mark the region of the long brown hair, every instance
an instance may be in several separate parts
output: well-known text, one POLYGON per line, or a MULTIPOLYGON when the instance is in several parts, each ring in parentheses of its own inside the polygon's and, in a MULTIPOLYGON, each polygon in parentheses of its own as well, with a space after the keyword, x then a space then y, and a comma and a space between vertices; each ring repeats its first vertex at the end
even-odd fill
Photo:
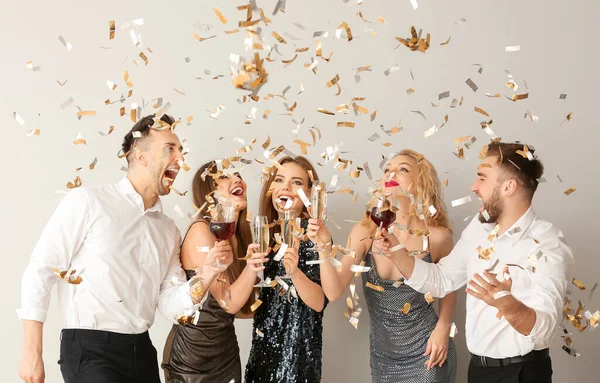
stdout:
MULTIPOLYGON (((277 167, 273 165, 267 179, 263 184, 260 196, 259 211, 259 215, 267 217, 267 222, 271 223, 278 220, 278 213, 273 205, 271 193, 271 185, 277 174, 277 167)), ((293 158, 288 156, 282 158, 278 161, 281 166, 287 163, 293 163, 303 168, 307 172, 308 184, 309 189, 313 186, 313 180, 318 183, 319 179, 316 170, 309 160, 302 156, 296 156, 293 158), (312 180, 309 174, 312 173, 312 180)), ((270 229, 271 247, 274 243, 274 234, 280 232, 280 225, 276 225, 270 229)), ((308 216, 308 211, 305 205, 303 206, 302 215, 308 216)))
MULTIPOLYGON (((424 208, 422 213, 425 217, 424 221, 427 226, 434 227, 443 227, 451 229, 447 211, 444 201, 442 187, 437 171, 430 161, 426 159, 423 155, 413 150, 405 149, 394 155, 391 159, 401 155, 407 156, 415 160, 418 169, 416 186, 412 191, 416 200, 421 199, 424 208), (436 214, 432 215, 428 208, 430 206, 435 206, 436 214)), ((413 203, 410 208, 409 215, 416 215, 417 204, 413 203)), ((361 222, 367 227, 372 221, 367 215, 361 222)))
MULTIPOLYGON (((237 247, 234 247, 231 239, 228 240, 232 246, 233 258, 233 263, 229 266, 225 272, 228 280, 231 284, 235 282, 246 265, 246 261, 241 260, 238 258, 246 256, 247 246, 253 242, 251 229, 247 219, 247 207, 239 212, 235 232, 235 236, 237 240, 237 247)), ((193 201, 196 208, 201 207, 206 201, 206 197, 210 195, 216 191, 216 181, 208 173, 216 173, 216 165, 215 161, 210 161, 199 168, 193 177, 192 191, 193 201)), ((254 291, 240 311, 244 313, 251 313, 250 307, 255 301, 254 291)), ((199 218, 200 221, 209 222, 204 218, 199 218)))

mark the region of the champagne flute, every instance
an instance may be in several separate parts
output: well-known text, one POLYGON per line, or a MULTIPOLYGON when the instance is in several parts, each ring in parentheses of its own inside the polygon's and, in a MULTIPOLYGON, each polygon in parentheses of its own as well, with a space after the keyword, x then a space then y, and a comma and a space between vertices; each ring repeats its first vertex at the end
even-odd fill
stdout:
MULTIPOLYGON (((288 248, 293 247, 294 243, 294 228, 296 217, 296 211, 290 210, 285 210, 282 215, 281 230, 282 244, 286 244, 288 248)), ((291 275, 288 269, 286 267, 286 274, 280 278, 286 278, 291 279, 291 275)))
MULTIPOLYGON (((383 240, 382 232, 382 228, 387 228, 392 225, 396 218, 396 214, 394 204, 394 194, 377 196, 373 204, 369 215, 371 220, 378 226, 374 237, 375 240, 383 240)), ((379 254, 382 254, 381 250, 379 254)))
MULTIPOLYGON (((324 220, 325 216, 327 200, 327 195, 324 183, 320 182, 313 185, 311 189, 311 218, 324 220)), ((324 251, 324 249, 318 247, 316 242, 313 247, 306 250, 319 251, 324 251)))
MULTIPOLYGON (((259 245, 257 252, 266 253, 269 247, 270 236, 269 229, 266 216, 256 216, 253 220, 252 232, 253 236, 253 242, 259 245)), ((264 270, 260 270, 258 274, 260 280, 258 284, 254 285, 254 287, 266 287, 271 285, 265 283, 264 278, 264 270)))
MULTIPOLYGON (((227 241, 235 232, 236 224, 235 220, 236 216, 236 208, 234 205, 218 203, 212 211, 211 216, 211 221, 209 225, 209 229, 213 235, 217 238, 218 241, 227 241)), ((227 266, 220 263, 218 258, 214 264, 217 268, 225 270, 227 266)))

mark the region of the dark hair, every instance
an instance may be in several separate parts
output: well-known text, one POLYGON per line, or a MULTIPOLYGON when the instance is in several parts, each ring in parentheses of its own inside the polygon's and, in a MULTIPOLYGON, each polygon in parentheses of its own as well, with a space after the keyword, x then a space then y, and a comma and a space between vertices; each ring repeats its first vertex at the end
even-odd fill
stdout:
MULTIPOLYGON (((134 147, 137 140, 141 140, 147 137, 150 133, 150 129, 154 123, 155 114, 151 114, 140 119, 131 129, 124 137, 121 149, 122 156, 125 156, 129 164, 130 158, 130 153, 134 147), (139 132, 141 135, 141 137, 134 137, 134 132, 139 132)), ((175 121, 173 117, 164 113, 160 119, 160 120, 172 126, 175 121)))
MULTIPOLYGON (((247 219, 247 207, 239 212, 235 233, 237 241, 237 247, 233 246, 231 239, 228 240, 232 248, 234 262, 226 269, 225 273, 230 284, 234 283, 240 275, 246 265, 246 261, 239 259, 246 255, 247 247, 253 240, 250 225, 247 219)), ((206 197, 215 191, 217 186, 215 181, 210 175, 216 173, 217 169, 215 161, 210 161, 201 166, 195 174, 192 183, 192 192, 193 202, 196 208, 200 208, 206 201, 206 197)), ((254 290, 240 311, 246 314, 252 313, 250 308, 255 301, 254 290)), ((199 221, 209 223, 209 220, 200 217, 199 221)))
POLYGON ((503 181, 509 178, 514 178, 523 189, 530 201, 532 199, 539 183, 538 179, 542 177, 544 169, 543 165, 539 159, 534 155, 535 149, 531 146, 520 143, 513 143, 493 142, 488 147, 486 157, 494 156, 497 157, 500 168, 505 172, 499 181, 503 181), (527 152, 531 153, 528 156, 527 152))
MULTIPOLYGON (((273 166, 267 180, 263 184, 260 196, 259 209, 259 214, 267 217, 267 222, 271 223, 278 220, 278 213, 273 205, 271 193, 272 194, 271 185, 277 174, 278 170, 277 166, 273 166)), ((309 160, 302 156, 291 157, 287 156, 280 159, 278 162, 281 166, 287 163, 293 163, 303 168, 307 173, 312 172, 312 180, 309 174, 308 177, 308 185, 309 191, 313 184, 312 181, 319 182, 319 178, 315 168, 309 160)), ((274 234, 280 232, 280 225, 276 225, 270 229, 271 247, 275 245, 274 234)), ((303 215, 308 216, 308 209, 303 205, 303 215)))

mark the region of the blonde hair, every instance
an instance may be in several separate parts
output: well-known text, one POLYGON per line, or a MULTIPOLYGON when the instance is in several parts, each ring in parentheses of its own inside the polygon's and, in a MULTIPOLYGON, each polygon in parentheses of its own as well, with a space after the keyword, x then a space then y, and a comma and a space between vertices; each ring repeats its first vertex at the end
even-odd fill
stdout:
MULTIPOLYGON (((422 213, 425 217, 424 221, 427 226, 434 227, 444 227, 450 229, 451 223, 449 219, 443 196, 442 186, 436 170, 429 160, 426 159, 422 154, 410 149, 404 149, 389 159, 395 158, 401 155, 409 157, 416 161, 417 167, 416 185, 412 186, 409 192, 413 194, 415 199, 415 203, 411 204, 408 214, 417 216, 417 202, 420 198, 422 202, 423 209, 422 213), (432 215, 428 206, 434 206, 436 213, 432 215)), ((363 225, 368 226, 371 222, 370 217, 367 215, 361 222, 363 225)))

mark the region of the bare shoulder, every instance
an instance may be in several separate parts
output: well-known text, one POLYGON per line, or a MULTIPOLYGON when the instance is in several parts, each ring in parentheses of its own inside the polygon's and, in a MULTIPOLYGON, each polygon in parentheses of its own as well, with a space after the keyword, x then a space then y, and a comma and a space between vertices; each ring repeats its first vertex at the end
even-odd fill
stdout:
POLYGON ((210 231, 207 223, 203 221, 199 221, 192 224, 188 230, 183 245, 186 246, 191 243, 195 246, 206 246, 214 244, 215 239, 210 231))
POLYGON ((441 226, 436 227, 430 227, 429 230, 430 233, 429 238, 429 243, 431 251, 432 261, 437 262, 442 258, 449 254, 452 249, 454 244, 452 232, 449 228, 441 226))

